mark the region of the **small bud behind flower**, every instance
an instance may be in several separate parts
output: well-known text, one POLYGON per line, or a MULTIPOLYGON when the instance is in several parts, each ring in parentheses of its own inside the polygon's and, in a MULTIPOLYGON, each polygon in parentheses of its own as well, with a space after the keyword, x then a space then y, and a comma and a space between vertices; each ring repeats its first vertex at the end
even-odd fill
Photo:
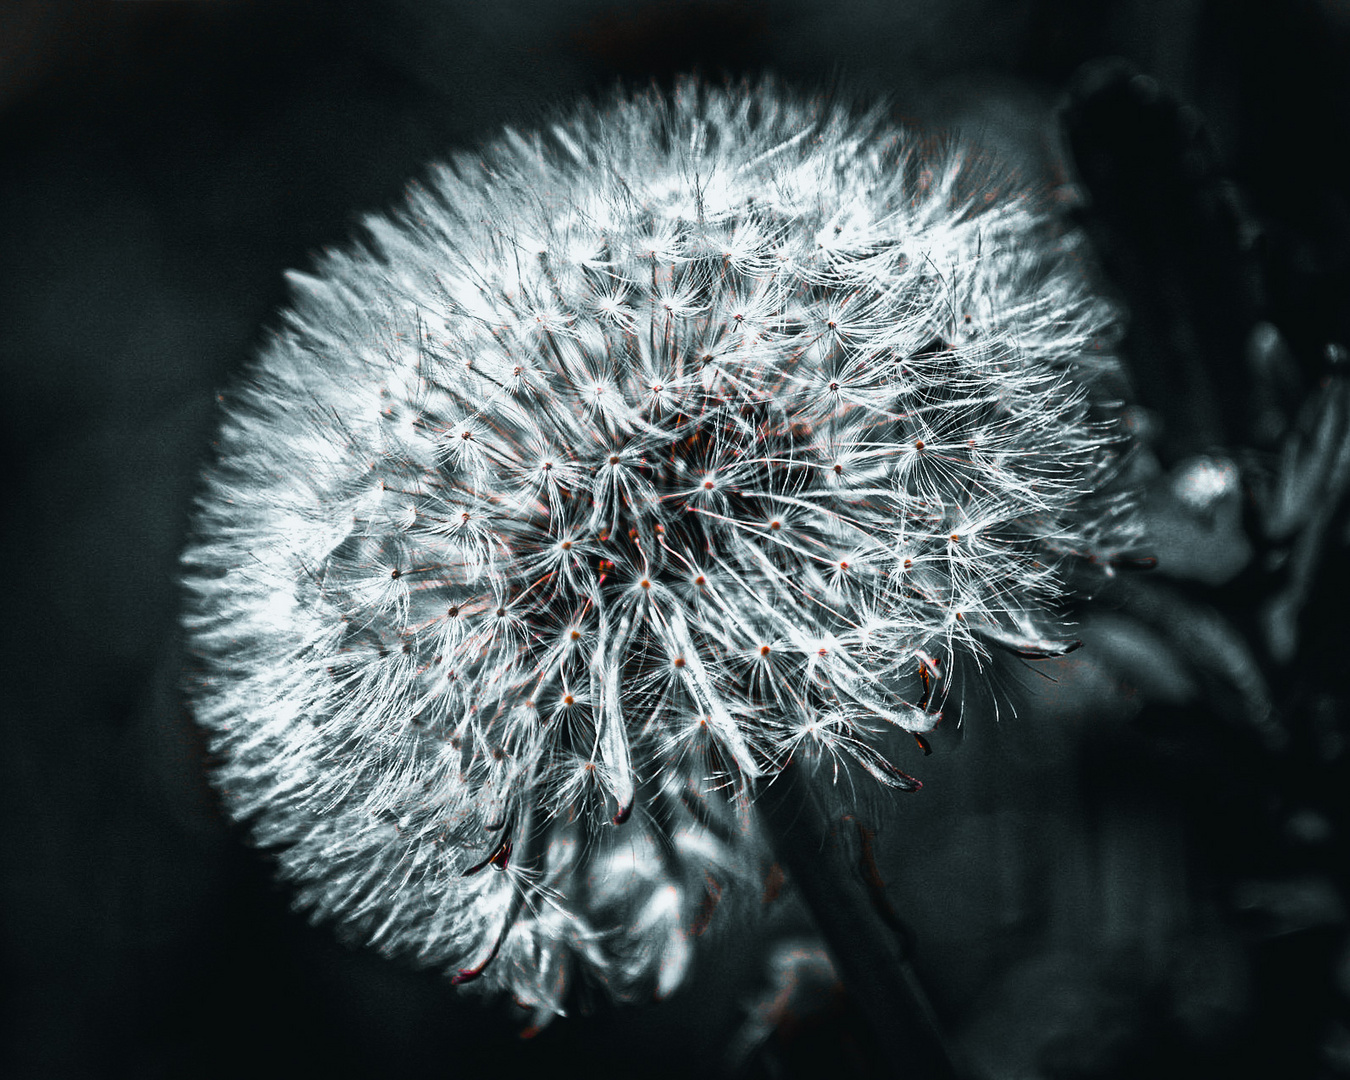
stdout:
POLYGON ((249 819, 309 908, 383 948, 508 991, 543 1017, 558 1010, 579 966, 621 996, 678 986, 717 879, 757 869, 750 799, 790 759, 864 771, 891 788, 918 786, 877 748, 875 734, 892 726, 922 735, 938 721, 950 659, 996 645, 1039 656, 1070 648, 1055 624, 1063 561, 1116 543, 1120 505, 1096 494, 1115 467, 1115 417, 1097 387, 1115 368, 1102 343, 1111 319, 1075 269, 1071 238, 1057 234, 1035 203, 952 147, 930 148, 872 113, 792 98, 770 84, 714 89, 692 81, 575 112, 533 135, 509 131, 481 155, 441 166, 395 219, 371 218, 367 246, 325 256, 314 275, 292 274, 296 296, 283 327, 228 401, 185 559, 190 640, 200 662, 189 693, 224 762, 217 777, 231 813, 249 819))

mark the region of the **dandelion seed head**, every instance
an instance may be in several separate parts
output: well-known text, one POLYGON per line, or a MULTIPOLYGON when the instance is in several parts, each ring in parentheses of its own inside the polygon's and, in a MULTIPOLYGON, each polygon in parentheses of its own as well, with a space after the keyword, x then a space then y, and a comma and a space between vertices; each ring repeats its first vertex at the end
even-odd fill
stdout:
POLYGON ((1118 436, 1101 385, 1111 375, 1109 310, 1089 293, 1073 261, 1073 239, 959 146, 927 147, 876 112, 791 97, 770 84, 717 89, 686 80, 668 97, 653 91, 578 110, 532 137, 509 132, 475 158, 453 158, 392 217, 371 219, 366 245, 325 255, 315 275, 299 275, 286 323, 230 398, 185 557, 190 642, 200 661, 190 696, 224 763, 217 778, 230 806, 277 855, 302 904, 364 940, 514 996, 542 1018, 563 1010, 568 986, 589 969, 621 996, 676 987, 689 963, 691 926, 705 924, 711 874, 734 879, 757 849, 747 809, 756 789, 795 756, 910 787, 876 747, 885 727, 924 731, 940 716, 945 657, 1055 638, 1063 562, 1123 542, 1118 508, 1094 495, 1112 471, 1118 436))

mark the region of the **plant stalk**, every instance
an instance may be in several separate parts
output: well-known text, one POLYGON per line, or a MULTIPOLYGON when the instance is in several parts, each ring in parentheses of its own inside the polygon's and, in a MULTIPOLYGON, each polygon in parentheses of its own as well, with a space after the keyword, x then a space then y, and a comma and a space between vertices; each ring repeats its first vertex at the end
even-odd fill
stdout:
POLYGON ((887 921, 894 918, 879 893, 879 881, 867 878, 841 823, 830 818, 810 776, 798 765, 792 763, 758 793, 756 805, 778 859, 796 885, 811 912, 846 990, 866 1018, 887 1065, 897 1077, 954 1080, 961 1076, 941 1034, 931 1006, 895 929, 887 921))

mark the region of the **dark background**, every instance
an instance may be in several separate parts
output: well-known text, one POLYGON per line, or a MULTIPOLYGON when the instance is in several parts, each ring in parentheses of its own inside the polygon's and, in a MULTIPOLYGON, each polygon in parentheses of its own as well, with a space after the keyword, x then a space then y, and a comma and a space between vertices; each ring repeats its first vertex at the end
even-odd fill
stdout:
MULTIPOLYGON (((0 664, 0 1076, 721 1075, 775 939, 810 932, 795 909, 710 931, 690 985, 668 1002, 570 1018, 523 1042, 517 1017, 458 996, 438 974, 411 971, 308 926, 239 829, 226 825, 205 778, 205 749, 178 699, 175 564, 218 388, 254 349, 284 295, 281 273, 350 235, 362 213, 391 205, 427 161, 574 96, 687 71, 776 74, 811 86, 839 77, 892 95, 915 124, 962 131, 1059 189, 1100 247, 1103 281, 1132 317, 1125 349, 1148 450, 1162 607, 1216 612, 1241 626, 1250 553, 1243 514, 1199 519, 1168 502, 1167 480, 1195 454, 1276 453, 1280 431, 1253 434, 1248 338, 1262 319, 1287 341, 1289 412, 1328 377, 1327 342, 1348 342, 1346 150, 1350 7, 1340 0, 838 0, 473 2, 245 0, 12 1, 0 10, 0 455, 4 468, 0 664), (1054 109, 1076 100, 1067 139, 1054 109)), ((970 719, 960 744, 903 765, 928 783, 880 822, 891 897, 915 928, 920 970, 964 1053, 990 1076, 1350 1075, 1341 748, 1298 741, 1272 748, 1223 726, 1243 710, 1193 671, 1172 623, 1109 596, 1084 621, 1089 648, 1049 674, 1010 678, 1020 715, 970 719)), ((1341 738, 1344 573, 1319 577, 1298 671, 1264 665, 1288 724, 1316 723, 1341 738)), ((806 998, 820 1029, 742 1066, 747 1077, 865 1070, 837 997, 806 998)))

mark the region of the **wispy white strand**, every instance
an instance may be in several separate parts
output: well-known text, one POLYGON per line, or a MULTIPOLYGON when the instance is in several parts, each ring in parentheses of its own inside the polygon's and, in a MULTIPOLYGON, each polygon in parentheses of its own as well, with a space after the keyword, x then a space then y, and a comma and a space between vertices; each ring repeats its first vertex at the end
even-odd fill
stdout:
POLYGON ((915 786, 876 746, 887 726, 922 733, 938 721, 947 661, 997 645, 1031 653, 1055 650, 1064 559, 1107 555, 1124 537, 1115 507, 1095 495, 1113 470, 1114 430, 1098 384, 1112 369, 1109 313, 1080 280, 1072 245, 1032 203, 956 147, 926 148, 880 115, 794 98, 770 84, 716 89, 687 80, 669 98, 651 92, 580 110, 535 135, 508 131, 477 158, 455 157, 392 218, 370 218, 367 246, 327 254, 313 275, 296 273, 283 327, 231 396, 185 558, 190 640, 202 663, 190 690, 199 720, 213 732, 227 804, 277 854, 303 905, 380 946, 508 990, 544 1018, 559 1011, 579 967, 621 995, 678 986, 707 897, 704 874, 744 872, 756 863, 747 801, 790 757, 901 787, 915 786))

